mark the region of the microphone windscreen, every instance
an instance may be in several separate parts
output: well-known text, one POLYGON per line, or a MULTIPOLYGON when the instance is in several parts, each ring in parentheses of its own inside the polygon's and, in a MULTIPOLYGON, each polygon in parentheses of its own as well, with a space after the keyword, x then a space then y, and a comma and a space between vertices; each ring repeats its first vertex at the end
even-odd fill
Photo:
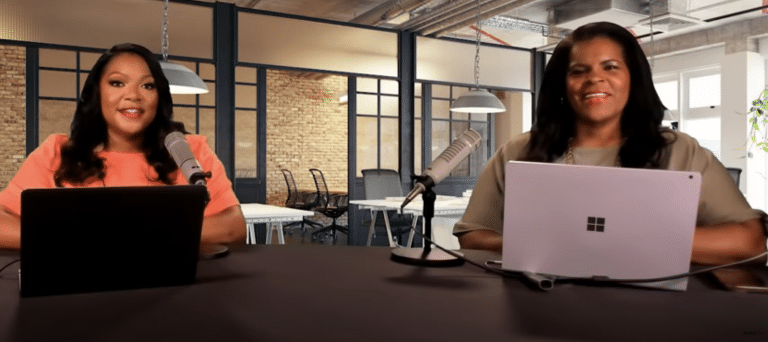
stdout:
POLYGON ((472 129, 468 129, 452 142, 451 145, 438 156, 424 173, 430 177, 436 185, 449 175, 452 170, 478 146, 482 139, 482 135, 472 129))
POLYGON ((175 131, 167 135, 164 141, 166 148, 178 166, 185 178, 189 181, 192 175, 198 172, 202 172, 201 168, 190 148, 189 144, 184 136, 181 132, 175 131))

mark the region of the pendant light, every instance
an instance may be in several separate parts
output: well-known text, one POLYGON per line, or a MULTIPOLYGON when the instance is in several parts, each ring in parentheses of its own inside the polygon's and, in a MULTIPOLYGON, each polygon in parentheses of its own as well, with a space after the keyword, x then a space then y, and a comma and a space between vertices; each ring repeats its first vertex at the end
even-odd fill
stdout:
POLYGON ((164 74, 168 80, 171 94, 195 94, 208 93, 209 91, 206 85, 198 75, 183 65, 173 63, 168 61, 168 0, 164 0, 164 12, 162 22, 162 58, 160 64, 164 74))
POLYGON ((477 1, 477 18, 475 27, 476 31, 476 51, 474 65, 475 88, 463 94, 453 101, 449 111, 472 113, 493 113, 504 112, 506 109, 500 100, 488 91, 479 88, 479 63, 480 59, 479 55, 481 38, 480 33, 480 0, 477 1))

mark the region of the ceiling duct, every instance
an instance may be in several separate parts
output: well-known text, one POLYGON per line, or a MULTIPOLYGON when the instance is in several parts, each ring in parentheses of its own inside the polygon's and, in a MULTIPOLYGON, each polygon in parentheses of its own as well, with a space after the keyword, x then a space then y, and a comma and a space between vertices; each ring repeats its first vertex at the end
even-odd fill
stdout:
POLYGON ((639 22, 640 25, 649 27, 652 25, 654 31, 668 32, 696 25, 703 25, 705 21, 685 15, 688 10, 687 0, 651 0, 651 5, 648 17, 639 22))
POLYGON ((648 0, 594 0, 592 1, 572 1, 553 7, 550 11, 550 17, 552 24, 561 28, 573 30, 585 24, 593 22, 604 21, 612 22, 625 27, 636 25, 640 20, 648 18, 649 13, 648 6, 648 0))
POLYGON ((549 36, 549 25, 533 22, 525 19, 521 19, 508 16, 501 15, 492 17, 481 22, 483 27, 492 27, 506 30, 536 33, 540 33, 544 36, 549 36))
POLYGON ((365 13, 350 20, 351 23, 363 24, 364 25, 376 26, 389 20, 401 14, 415 9, 432 1, 433 0, 390 0, 376 7, 365 13))

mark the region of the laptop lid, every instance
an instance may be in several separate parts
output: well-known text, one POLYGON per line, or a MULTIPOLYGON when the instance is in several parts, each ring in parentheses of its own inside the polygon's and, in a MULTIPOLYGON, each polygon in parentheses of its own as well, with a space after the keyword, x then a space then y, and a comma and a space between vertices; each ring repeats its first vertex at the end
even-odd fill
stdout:
POLYGON ((204 209, 207 197, 205 186, 179 185, 167 186, 30 189, 21 193, 21 211, 20 290, 23 297, 191 284, 195 278, 204 209))
MULTIPOLYGON (((664 277, 689 271, 701 180, 701 175, 696 172, 619 168, 510 161, 506 166, 502 267, 509 270, 573 277, 601 276, 619 279, 664 277)), ((678 290, 686 290, 687 277, 662 282, 640 283, 636 285, 678 290)))

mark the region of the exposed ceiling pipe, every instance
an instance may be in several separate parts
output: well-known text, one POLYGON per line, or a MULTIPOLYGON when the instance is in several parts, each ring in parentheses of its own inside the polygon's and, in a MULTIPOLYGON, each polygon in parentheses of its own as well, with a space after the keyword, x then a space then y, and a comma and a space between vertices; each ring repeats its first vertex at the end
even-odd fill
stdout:
POLYGON ((406 21, 395 27, 395 29, 402 30, 417 30, 453 15, 454 11, 459 10, 466 6, 470 6, 475 3, 476 0, 457 0, 455 1, 447 2, 439 5, 430 11, 417 16, 406 21))
POLYGON ((390 0, 350 20, 351 23, 375 26, 385 22, 401 14, 419 7, 434 0, 390 0))
POLYGON ((240 0, 235 4, 237 5, 244 8, 255 8, 255 6, 262 0, 240 0))
MULTIPOLYGON (((450 19, 472 10, 477 7, 477 0, 470 0, 441 15, 433 17, 430 19, 419 24, 414 26, 410 31, 420 31, 425 28, 433 26, 442 22, 450 19)), ((482 0, 485 1, 493 1, 491 0, 482 0)))
POLYGON ((478 31, 483 35, 505 46, 511 46, 510 44, 492 35, 487 32, 477 28, 476 26, 472 25, 471 24, 470 28, 475 31, 478 31))
MULTIPOLYGON (((477 12, 473 13, 466 13, 432 27, 419 31, 421 35, 432 35, 439 37, 475 23, 477 20, 477 12)), ((480 20, 484 20, 489 18, 529 4, 540 0, 497 0, 479 6, 480 15, 480 20)))

